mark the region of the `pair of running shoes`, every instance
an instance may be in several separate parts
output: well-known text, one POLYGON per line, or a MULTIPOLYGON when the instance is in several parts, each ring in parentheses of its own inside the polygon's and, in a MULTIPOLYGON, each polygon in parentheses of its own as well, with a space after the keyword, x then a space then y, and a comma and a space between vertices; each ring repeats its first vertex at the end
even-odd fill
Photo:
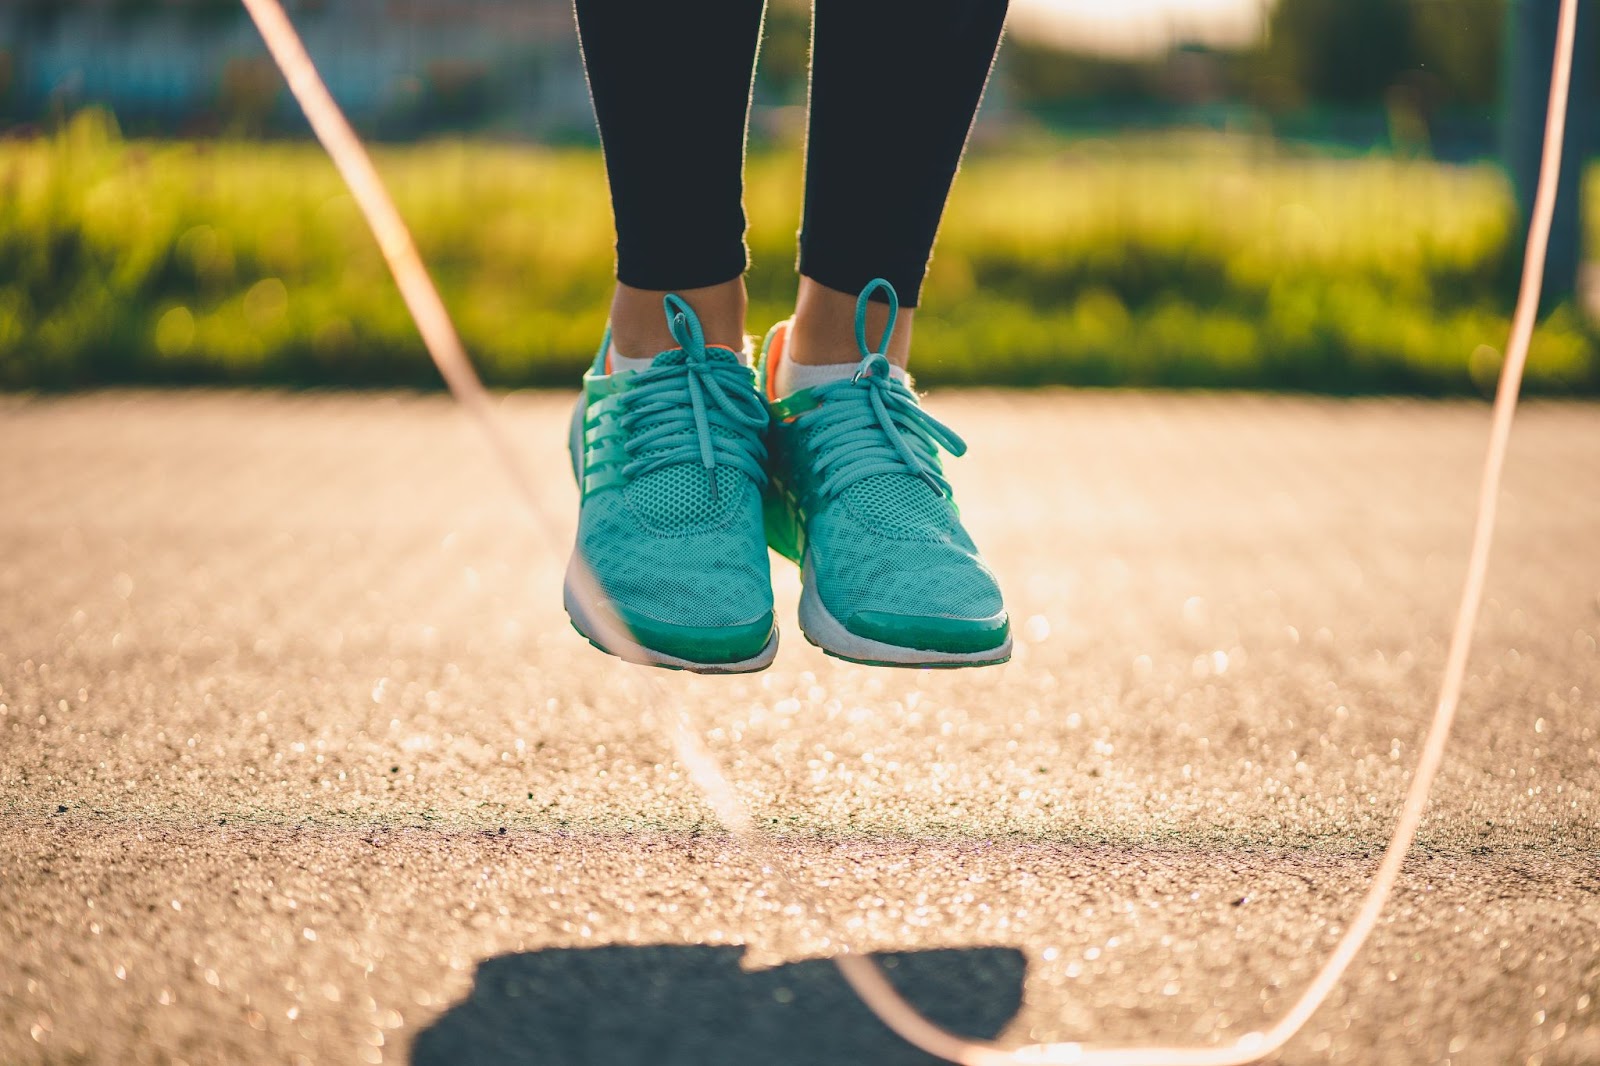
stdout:
POLYGON ((860 293, 855 314, 861 361, 845 376, 780 397, 772 394, 790 323, 780 323, 767 334, 754 372, 727 348, 708 346, 694 311, 675 294, 664 299, 668 325, 679 347, 658 354, 646 369, 608 372, 609 330, 585 382, 571 424, 570 451, 581 497, 577 539, 564 587, 564 603, 575 628, 596 647, 634 662, 706 673, 742 673, 770 665, 779 645, 767 546, 800 565, 803 585, 798 614, 804 637, 834 657, 871 665, 950 667, 997 664, 1010 658, 1012 639, 1000 589, 960 520, 938 453, 964 454, 964 441, 924 411, 904 374, 885 358, 898 306, 892 285, 877 278, 860 293), (866 338, 867 301, 880 291, 889 303, 889 321, 874 352, 866 338))

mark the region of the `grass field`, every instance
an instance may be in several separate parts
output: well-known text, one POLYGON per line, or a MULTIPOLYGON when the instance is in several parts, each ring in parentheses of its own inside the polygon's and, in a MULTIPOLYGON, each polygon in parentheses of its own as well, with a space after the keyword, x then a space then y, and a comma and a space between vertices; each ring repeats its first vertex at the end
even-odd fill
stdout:
MULTIPOLYGON (((1511 210, 1506 184, 1495 169, 1388 160, 1294 157, 1249 141, 1164 141, 1064 146, 972 158, 948 210, 919 321, 915 367, 922 382, 1247 387, 1345 392, 1475 393, 1493 378, 1509 323, 1511 210)), ((372 241, 331 167, 314 144, 122 142, 102 118, 86 114, 53 139, 0 141, 0 388, 61 388, 129 382, 432 386, 436 380, 372 241)), ((497 386, 569 384, 589 357, 602 327, 611 278, 609 215, 601 160, 595 152, 444 142, 381 150, 379 160, 485 376, 497 386)), ((752 158, 748 183, 753 331, 784 315, 791 296, 801 170, 793 153, 752 158)), ((1600 345, 1569 309, 1558 309, 1536 336, 1529 386, 1545 392, 1600 392, 1600 345)))

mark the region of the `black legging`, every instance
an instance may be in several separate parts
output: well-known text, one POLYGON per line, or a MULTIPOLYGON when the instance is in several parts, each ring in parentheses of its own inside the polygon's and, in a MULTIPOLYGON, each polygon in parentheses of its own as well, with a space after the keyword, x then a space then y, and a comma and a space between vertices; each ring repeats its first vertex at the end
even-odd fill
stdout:
MULTIPOLYGON (((799 272, 829 288, 852 294, 879 275, 892 282, 905 305, 915 306, 944 204, 999 41, 1008 0, 815 0, 804 216, 800 237, 799 272)), ((764 0, 574 0, 580 39, 605 155, 617 230, 617 278, 626 285, 653 290, 686 289, 721 283, 741 275, 747 266, 742 190, 744 139, 764 0)))

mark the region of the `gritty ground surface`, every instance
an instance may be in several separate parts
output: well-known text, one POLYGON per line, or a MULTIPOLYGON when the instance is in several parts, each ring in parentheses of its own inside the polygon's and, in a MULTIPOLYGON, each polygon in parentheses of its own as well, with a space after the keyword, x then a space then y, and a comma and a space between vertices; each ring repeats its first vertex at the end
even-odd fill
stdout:
MULTIPOLYGON (((971 527, 1001 575, 1020 639, 1014 662, 993 670, 919 673, 841 665, 805 645, 792 621, 799 584, 787 564, 774 566, 785 642, 770 672, 729 680, 635 670, 595 653, 567 627, 558 594, 575 498, 561 445, 566 397, 510 397, 504 407, 539 476, 547 527, 527 523, 460 416, 443 398, 132 394, 0 403, 0 1063, 778 1064, 923 1062, 864 1014, 820 955, 822 934, 709 813, 646 709, 652 701, 685 703, 793 872, 866 947, 895 954, 895 977, 941 1021, 1004 1040, 1225 1041, 1262 1026, 1289 1005, 1352 913, 1387 836, 1434 698, 1465 551, 1487 413, 1483 405, 1048 394, 933 397, 973 448, 952 470, 971 527)), ((1592 406, 1529 405, 1516 433, 1498 553, 1460 721, 1432 808, 1384 921, 1331 1000, 1280 1056, 1289 1063, 1600 1062, 1600 415, 1592 406)))

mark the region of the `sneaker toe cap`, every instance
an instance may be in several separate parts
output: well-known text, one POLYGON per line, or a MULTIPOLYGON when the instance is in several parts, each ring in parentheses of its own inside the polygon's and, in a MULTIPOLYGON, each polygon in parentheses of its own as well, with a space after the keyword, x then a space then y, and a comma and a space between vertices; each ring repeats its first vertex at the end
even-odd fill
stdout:
POLYGON ((675 624, 636 616, 627 621, 634 640, 655 651, 676 658, 699 663, 736 663, 756 658, 770 642, 776 626, 774 614, 770 611, 755 619, 742 623, 707 626, 675 624))
POLYGON ((775 614, 770 610, 743 622, 702 625, 668 621, 609 605, 591 605, 588 614, 589 625, 605 631, 588 635, 624 658, 634 658, 626 653, 630 645, 648 651, 637 658, 653 661, 662 656, 700 664, 729 664, 745 662, 761 655, 771 641, 776 629, 775 614))
POLYGON ((1001 649, 1009 639, 1009 619, 1004 611, 985 617, 955 617, 862 610, 850 615, 842 624, 855 635, 886 644, 926 651, 956 654, 969 654, 1001 649))

